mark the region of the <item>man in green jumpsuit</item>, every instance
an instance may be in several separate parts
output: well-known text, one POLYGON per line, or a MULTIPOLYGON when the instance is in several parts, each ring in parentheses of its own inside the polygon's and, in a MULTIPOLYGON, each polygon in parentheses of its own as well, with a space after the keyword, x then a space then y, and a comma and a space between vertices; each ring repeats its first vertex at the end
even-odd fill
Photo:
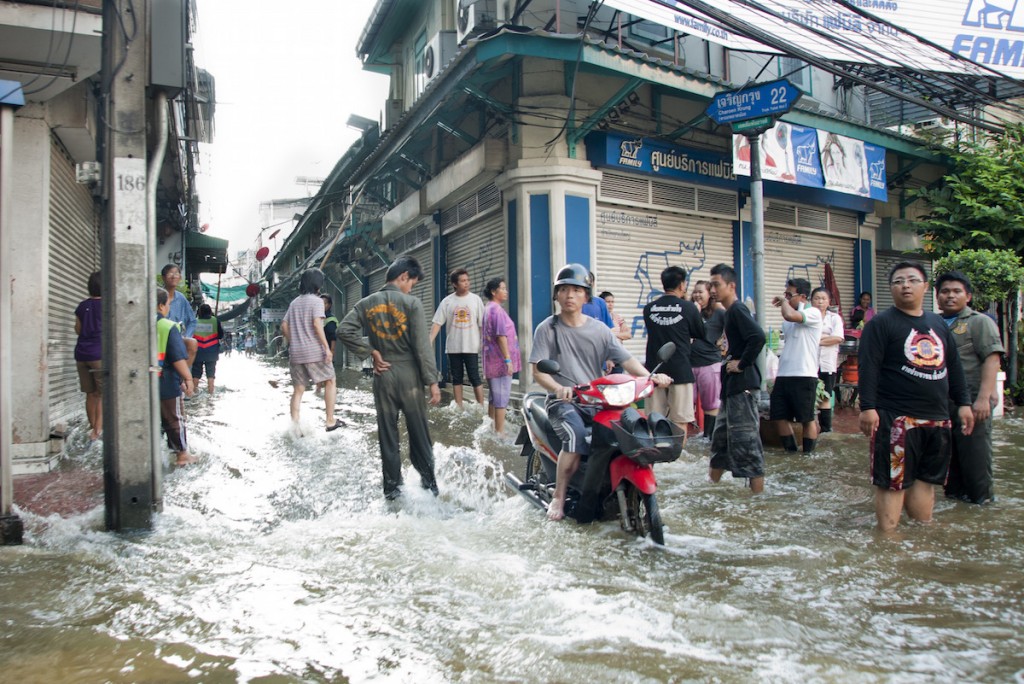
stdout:
POLYGON ((409 293, 424 274, 417 260, 409 256, 400 256, 390 266, 386 275, 387 283, 381 290, 360 300, 338 325, 338 338, 347 349, 360 358, 373 357, 374 369, 373 385, 383 472, 383 487, 386 498, 395 500, 401 493, 402 478, 398 423, 398 412, 404 413, 410 442, 410 461, 420 475, 422 486, 437 495, 432 446, 427 421, 423 387, 429 385, 431 406, 440 402, 439 380, 422 303, 409 293), (368 333, 364 343, 364 329, 368 333))

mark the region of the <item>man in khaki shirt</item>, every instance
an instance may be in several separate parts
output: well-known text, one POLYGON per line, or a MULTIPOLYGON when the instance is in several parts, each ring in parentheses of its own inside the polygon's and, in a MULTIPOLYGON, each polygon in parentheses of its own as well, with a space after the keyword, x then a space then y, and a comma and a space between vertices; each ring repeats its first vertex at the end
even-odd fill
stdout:
POLYGON ((957 416, 951 416, 954 424, 950 470, 944 490, 947 497, 983 505, 993 499, 991 410, 1001 398, 995 392, 997 375, 1000 369, 1000 357, 1005 352, 993 319, 970 308, 973 292, 969 279, 960 272, 953 271, 937 277, 935 285, 938 306, 955 339, 971 397, 975 424, 971 435, 964 435, 959 429, 957 416))

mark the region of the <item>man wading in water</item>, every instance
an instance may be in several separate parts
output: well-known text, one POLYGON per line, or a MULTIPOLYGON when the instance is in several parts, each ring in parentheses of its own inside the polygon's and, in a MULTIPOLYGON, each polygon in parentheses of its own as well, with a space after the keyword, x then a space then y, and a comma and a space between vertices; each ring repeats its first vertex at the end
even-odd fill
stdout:
POLYGON ((438 494, 434 470, 432 443, 428 427, 423 387, 429 386, 429 404, 436 405, 440 402, 439 379, 421 301, 409 293, 424 275, 419 262, 411 256, 401 256, 390 265, 386 275, 387 283, 380 291, 359 301, 340 323, 337 337, 347 349, 360 358, 373 357, 373 389, 382 462, 384 495, 390 501, 400 496, 402 482, 398 419, 399 412, 404 413, 410 442, 410 459, 420 476, 422 487, 438 494), (364 328, 368 331, 368 345, 362 341, 364 328))

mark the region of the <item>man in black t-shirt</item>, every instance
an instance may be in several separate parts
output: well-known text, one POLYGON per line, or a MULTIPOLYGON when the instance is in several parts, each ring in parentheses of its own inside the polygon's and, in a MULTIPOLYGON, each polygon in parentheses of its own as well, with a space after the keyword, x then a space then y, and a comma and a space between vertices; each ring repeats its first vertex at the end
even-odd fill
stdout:
POLYGON ((735 478, 747 478, 752 493, 762 493, 764 486, 764 463, 763 446, 760 438, 758 402, 761 378, 756 362, 765 342, 764 331, 736 294, 736 272, 731 266, 720 264, 711 269, 710 286, 716 297, 726 308, 725 334, 728 344, 728 357, 722 368, 722 403, 712 434, 711 445, 710 478, 717 483, 727 469, 735 478))
POLYGON ((895 530, 905 507, 910 518, 922 522, 930 522, 934 505, 934 485, 942 485, 946 480, 950 459, 951 423, 949 405, 956 405, 964 434, 971 434, 974 422, 970 398, 955 341, 942 318, 922 309, 927 280, 924 268, 916 262, 901 262, 892 267, 888 277, 895 306, 875 316, 864 328, 859 348, 860 429, 870 440, 872 483, 875 487, 875 508, 878 527, 884 531, 895 530))
POLYGON ((685 438, 689 424, 694 421, 694 376, 690 359, 691 343, 694 338, 704 338, 703 320, 696 306, 682 298, 685 291, 686 270, 678 266, 670 266, 661 273, 661 280, 664 292, 662 296, 645 306, 643 313, 647 334, 645 366, 650 372, 660 363, 657 356, 659 349, 669 341, 676 344, 675 354, 661 367, 662 372, 671 377, 673 384, 663 389, 658 387, 651 396, 651 411, 665 415, 681 429, 685 438))

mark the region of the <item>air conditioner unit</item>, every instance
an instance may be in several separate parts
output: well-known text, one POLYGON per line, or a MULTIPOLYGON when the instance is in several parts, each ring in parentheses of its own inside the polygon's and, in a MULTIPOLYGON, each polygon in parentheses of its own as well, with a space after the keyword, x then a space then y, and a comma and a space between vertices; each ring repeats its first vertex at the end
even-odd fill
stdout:
POLYGON ((943 117, 939 117, 914 123, 912 128, 916 131, 952 130, 954 128, 954 124, 950 119, 943 117))
POLYGON ((384 130, 390 130, 396 124, 403 114, 403 101, 400 99, 388 99, 385 106, 384 121, 384 130))
POLYGON ((457 48, 457 39, 455 31, 441 31, 434 36, 427 45, 424 51, 423 62, 423 68, 424 84, 429 83, 451 60, 454 56, 457 48))
POLYGON ((457 31, 457 43, 463 44, 467 39, 496 28, 505 21, 505 10, 507 6, 505 0, 454 0, 457 31))

